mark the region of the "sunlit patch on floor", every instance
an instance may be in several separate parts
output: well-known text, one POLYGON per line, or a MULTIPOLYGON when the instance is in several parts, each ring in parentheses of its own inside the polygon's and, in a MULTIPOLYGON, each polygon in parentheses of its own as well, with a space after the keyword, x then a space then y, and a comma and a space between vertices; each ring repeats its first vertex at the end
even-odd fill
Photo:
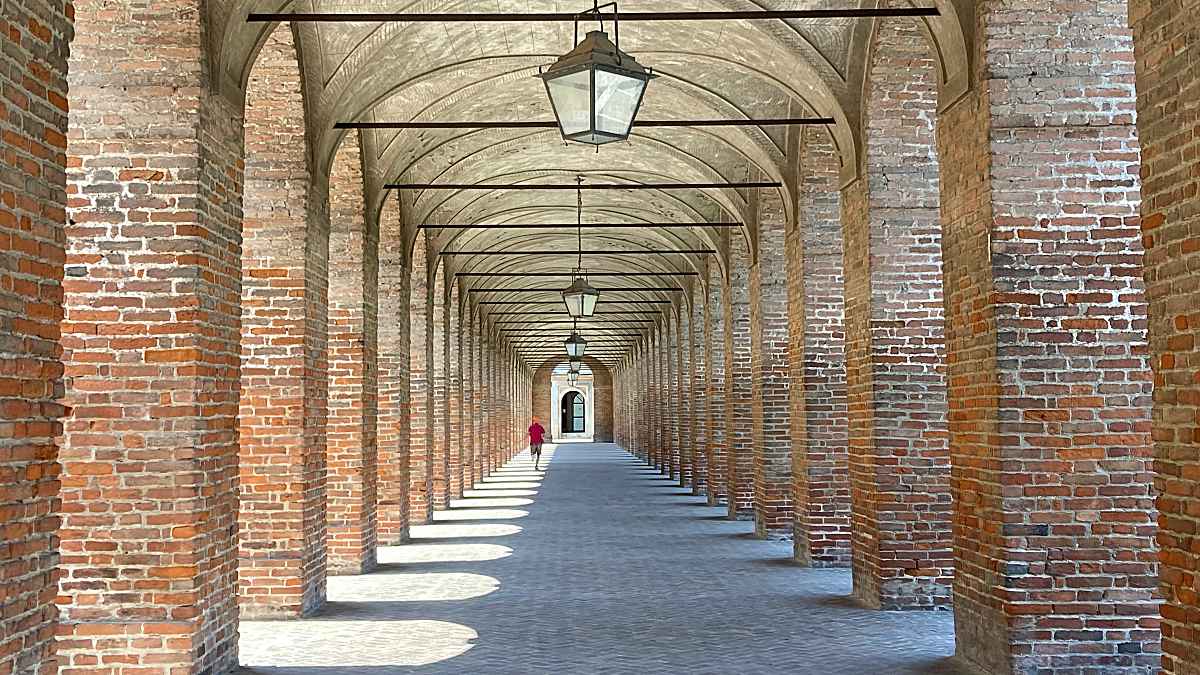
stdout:
POLYGON ((403 602, 463 600, 485 596, 499 589, 500 581, 490 576, 468 573, 428 572, 403 573, 332 577, 328 581, 328 597, 331 602, 403 602))
POLYGON ((485 490, 476 490, 470 489, 464 490, 464 497, 468 499, 502 497, 533 497, 538 494, 536 490, 528 489, 489 489, 485 490))
POLYGON ((528 511, 517 509, 493 508, 479 508, 477 509, 467 509, 436 511, 432 514, 435 523, 446 522, 483 520, 499 520, 523 518, 529 515, 528 511))
POLYGON ((248 666, 327 668, 332 663, 344 668, 359 667, 420 666, 447 660, 464 654, 475 646, 472 642, 479 637, 475 630, 460 624, 434 620, 372 621, 327 621, 313 619, 287 622, 243 621, 240 625, 239 651, 242 664, 248 666))
POLYGON ((403 564, 437 562, 468 562, 498 560, 512 555, 513 549, 506 546, 491 544, 423 544, 411 543, 406 545, 381 547, 378 552, 378 563, 383 564, 403 564))
POLYGON ((410 536, 411 540, 469 537, 494 537, 514 535, 519 533, 524 529, 516 525, 500 523, 448 523, 446 524, 422 525, 415 525, 410 528, 410 536))
POLYGON ((531 499, 516 497, 475 497, 469 498, 449 500, 451 509, 468 508, 472 509, 476 508, 517 507, 530 505, 535 502, 531 499))
POLYGON ((477 484, 473 487, 477 490, 502 489, 535 489, 541 487, 541 482, 503 481, 489 481, 477 484))

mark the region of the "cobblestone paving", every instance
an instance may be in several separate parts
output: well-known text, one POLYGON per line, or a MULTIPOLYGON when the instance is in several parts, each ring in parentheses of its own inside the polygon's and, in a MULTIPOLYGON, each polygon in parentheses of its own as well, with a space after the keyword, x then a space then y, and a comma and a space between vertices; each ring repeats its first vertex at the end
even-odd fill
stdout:
POLYGON ((547 446, 541 473, 522 456, 437 515, 435 524, 415 528, 411 544, 380 549, 381 569, 370 575, 330 578, 328 606, 316 617, 302 621, 242 623, 241 651, 244 675, 382 675, 388 673, 652 673, 958 674, 948 660, 953 650, 952 619, 948 613, 890 613, 861 609, 851 604, 849 571, 806 569, 790 564, 790 543, 754 540, 751 523, 725 521, 723 508, 708 508, 615 446, 599 444, 547 446))

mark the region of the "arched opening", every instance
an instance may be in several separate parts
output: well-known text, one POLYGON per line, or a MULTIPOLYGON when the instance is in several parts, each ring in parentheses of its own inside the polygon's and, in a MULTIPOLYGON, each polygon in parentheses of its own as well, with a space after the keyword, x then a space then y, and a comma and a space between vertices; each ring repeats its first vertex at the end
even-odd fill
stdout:
POLYGON ((587 432, 585 396, 579 391, 569 391, 561 398, 560 415, 560 428, 563 434, 582 434, 587 432))

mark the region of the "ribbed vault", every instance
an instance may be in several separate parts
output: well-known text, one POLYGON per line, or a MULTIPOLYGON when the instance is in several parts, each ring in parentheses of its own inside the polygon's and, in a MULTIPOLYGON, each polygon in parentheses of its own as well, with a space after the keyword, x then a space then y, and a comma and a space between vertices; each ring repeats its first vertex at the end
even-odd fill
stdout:
MULTIPOLYGON (((599 149, 564 144, 555 129, 376 130, 349 132, 333 128, 339 121, 479 121, 552 119, 552 114, 536 70, 574 46, 570 23, 390 23, 305 23, 294 26, 304 76, 313 167, 325 172, 346 133, 360 133, 368 217, 378 218, 388 199, 398 199, 406 241, 414 241, 420 224, 429 230, 429 254, 476 308, 481 301, 504 303, 505 314, 561 308, 555 292, 532 289, 566 286, 566 275, 574 265, 574 230, 428 229, 445 224, 558 224, 575 222, 575 193, 519 190, 387 190, 387 183, 527 184, 572 182, 577 175, 592 183, 791 181, 794 164, 786 127, 642 128, 629 141, 599 149), (445 255, 455 252, 508 252, 514 255, 445 255), (520 272, 538 273, 531 277, 483 275, 520 272)), ((749 119, 810 115, 833 117, 826 134, 837 154, 843 182, 860 171, 862 77, 875 24, 873 20, 818 20, 624 23, 621 27, 621 46, 659 74, 647 93, 640 119, 749 119)), ((725 189, 656 191, 597 191, 584 193, 584 248, 618 252, 711 250, 715 253, 603 255, 585 257, 587 268, 604 273, 637 272, 635 278, 598 278, 596 287, 692 288, 708 257, 721 273, 728 269, 726 231, 717 227, 615 229, 596 224, 752 222, 754 197, 744 190, 725 189)), ((241 87, 270 26, 242 21, 249 12, 564 12, 587 9, 590 3, 555 0, 509 0, 484 7, 467 0, 415 2, 367 0, 311 0, 279 4, 256 0, 226 0, 210 3, 217 31, 218 70, 224 87, 241 87)), ((970 3, 935 0, 942 15, 919 22, 937 53, 943 106, 958 96, 967 67, 966 42, 957 17, 970 3)), ((817 0, 626 0, 622 12, 871 7, 876 2, 817 0)), ((681 304, 687 293, 674 290, 605 292, 601 311, 664 310, 681 304)), ((589 335, 632 331, 638 325, 611 322, 586 326, 589 335)), ((787 214, 793 212, 790 189, 777 192, 787 214)), ((756 255, 749 231, 728 230, 748 239, 752 259, 756 255)))

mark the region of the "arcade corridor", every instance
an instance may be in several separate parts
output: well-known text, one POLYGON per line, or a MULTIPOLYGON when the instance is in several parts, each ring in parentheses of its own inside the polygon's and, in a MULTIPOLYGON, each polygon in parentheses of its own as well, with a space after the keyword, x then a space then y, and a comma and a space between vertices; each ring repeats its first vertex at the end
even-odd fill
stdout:
POLYGON ((369 575, 330 578, 328 606, 312 618, 289 622, 242 622, 241 650, 244 675, 384 675, 394 673, 790 673, 795 675, 959 673, 947 659, 954 647, 950 612, 877 612, 850 603, 849 570, 802 568, 791 563, 791 543, 752 539, 752 523, 726 521, 723 508, 712 508, 624 451, 610 444, 573 444, 545 450, 552 461, 537 474, 523 453, 447 511, 435 514, 435 524, 413 527, 412 544, 380 550, 381 569, 369 575))

